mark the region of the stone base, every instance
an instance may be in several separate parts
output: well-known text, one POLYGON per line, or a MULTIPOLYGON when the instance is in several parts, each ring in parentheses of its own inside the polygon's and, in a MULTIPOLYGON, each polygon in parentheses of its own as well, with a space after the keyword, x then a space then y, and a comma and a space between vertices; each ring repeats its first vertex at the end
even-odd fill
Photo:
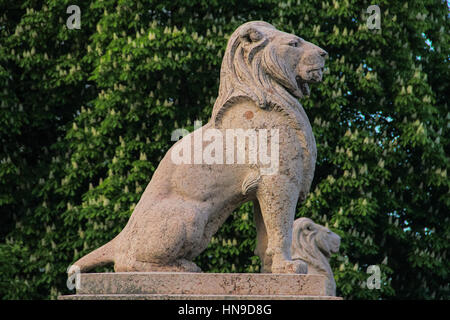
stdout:
POLYGON ((341 300, 341 298, 325 296, 325 277, 318 275, 292 274, 268 274, 234 273, 230 274, 214 273, 189 273, 167 272, 147 272, 127 273, 80 273, 80 285, 75 295, 59 296, 59 300, 341 300))

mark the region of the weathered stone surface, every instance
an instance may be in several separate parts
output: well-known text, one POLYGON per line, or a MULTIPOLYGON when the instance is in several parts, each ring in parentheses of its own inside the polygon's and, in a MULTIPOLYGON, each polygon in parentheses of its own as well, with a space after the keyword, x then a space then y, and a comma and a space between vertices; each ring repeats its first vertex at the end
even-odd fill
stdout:
POLYGON ((308 269, 307 274, 318 274, 326 277, 326 294, 330 296, 336 296, 336 286, 333 273, 329 263, 330 258, 332 253, 337 253, 340 246, 340 237, 327 228, 318 224, 314 223, 311 219, 302 217, 294 221, 293 238, 291 250, 293 260, 299 259, 307 263, 308 269))
POLYGON ((219 95, 215 103, 210 121, 202 127, 175 143, 160 163, 124 229, 121 233, 108 243, 75 262, 68 274, 87 271, 97 266, 114 263, 115 272, 153 272, 158 271, 195 272, 202 271, 191 261, 207 247, 212 237, 235 208, 248 201, 254 201, 254 215, 257 228, 257 243, 256 253, 261 257, 263 272, 282 273, 306 273, 306 264, 301 260, 292 260, 290 251, 295 210, 298 200, 303 200, 309 191, 314 174, 316 157, 316 144, 309 120, 298 99, 310 94, 308 83, 321 82, 326 51, 294 35, 282 32, 266 22, 254 21, 241 26, 230 36, 221 69, 219 95), (239 137, 244 137, 243 149, 235 152, 234 136, 231 148, 225 144, 217 144, 220 137, 224 138, 231 129, 239 137), (262 134, 266 134, 265 141, 270 142, 270 152, 263 152, 260 144, 257 149, 245 136, 246 132, 258 134, 258 141, 264 140, 262 134), (225 163, 218 155, 230 155, 225 163), (256 149, 259 153, 256 158, 250 157, 256 149), (238 160, 244 153, 244 163, 238 160))
POLYGON ((144 272, 140 273, 104 273, 80 274, 80 284, 76 295, 62 296, 58 299, 138 299, 161 300, 165 299, 176 300, 188 300, 203 299, 207 300, 232 299, 244 300, 273 299, 297 299, 301 300, 310 299, 331 299, 325 296, 325 277, 320 275, 282 274, 228 274, 206 273, 169 273, 163 272, 151 273, 144 272))
POLYGON ((325 295, 325 278, 317 275, 273 274, 254 274, 246 273, 242 274, 194 273, 170 273, 160 272, 158 273, 115 273, 93 274, 81 274, 80 288, 76 293, 85 294, 168 294, 185 294, 258 295, 272 295, 276 294, 289 295, 325 295))

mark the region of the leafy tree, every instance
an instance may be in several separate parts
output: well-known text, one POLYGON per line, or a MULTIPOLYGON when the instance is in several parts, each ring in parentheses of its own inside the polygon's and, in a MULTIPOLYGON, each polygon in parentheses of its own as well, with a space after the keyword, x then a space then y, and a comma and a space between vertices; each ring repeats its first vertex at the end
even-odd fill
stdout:
MULTIPOLYGON (((306 201, 298 206, 297 216, 308 216, 318 223, 325 224, 342 236, 341 252, 332 259, 339 295, 347 299, 409 298, 422 299, 449 298, 448 274, 449 266, 448 254, 450 233, 449 213, 448 147, 450 114, 448 110, 448 7, 445 1, 378 1, 381 12, 381 29, 368 29, 367 24, 369 1, 259 1, 149 1, 111 0, 80 2, 82 28, 70 30, 66 25, 68 1, 0 1, 0 290, 3 299, 53 298, 69 292, 65 285, 67 267, 78 258, 113 238, 124 226, 162 157, 172 144, 171 133, 175 128, 193 129, 193 120, 208 121, 218 89, 220 65, 228 37, 240 24, 250 20, 265 20, 284 31, 294 33, 326 49, 330 55, 323 84, 313 86, 311 97, 301 101, 312 124, 318 147, 318 159, 312 190, 306 201), (365 288, 368 265, 380 265, 382 276, 381 290, 365 288)), ((259 260, 254 256, 255 236, 251 204, 245 204, 231 216, 196 262, 207 272, 258 272, 259 260)))

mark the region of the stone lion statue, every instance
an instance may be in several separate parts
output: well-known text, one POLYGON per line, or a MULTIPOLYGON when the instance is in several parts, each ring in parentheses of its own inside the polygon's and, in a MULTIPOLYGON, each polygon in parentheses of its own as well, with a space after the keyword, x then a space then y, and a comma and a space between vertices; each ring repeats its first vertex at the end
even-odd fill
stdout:
POLYGON ((336 296, 336 286, 333 274, 329 262, 330 257, 332 253, 337 253, 340 245, 340 237, 325 227, 317 224, 308 218, 299 218, 294 221, 292 247, 291 246, 292 259, 299 259, 307 263, 308 269, 308 274, 315 274, 324 275, 327 279, 326 290, 326 294, 332 296, 336 296))
POLYGON ((79 271, 84 272, 97 266, 113 263, 116 272, 140 271, 144 272, 163 271, 198 272, 202 270, 191 261, 206 248, 212 237, 234 209, 246 202, 253 201, 255 221, 257 226, 257 254, 261 257, 263 272, 282 273, 304 273, 307 267, 302 261, 292 260, 290 251, 295 208, 299 199, 303 200, 309 191, 315 168, 316 154, 316 144, 308 118, 298 99, 310 95, 309 83, 321 82, 326 51, 297 36, 280 31, 270 24, 262 21, 253 21, 242 25, 230 36, 221 68, 219 93, 209 122, 176 142, 161 161, 124 229, 111 241, 75 262, 69 270, 69 274, 79 271), (251 157, 255 147, 255 141, 271 143, 270 157, 251 157), (230 149, 228 141, 239 140, 236 153, 234 146, 230 149), (226 136, 227 144, 220 144, 218 139, 226 136), (243 161, 242 155, 248 155, 249 161, 243 161), (221 156, 226 154, 226 162, 221 156))

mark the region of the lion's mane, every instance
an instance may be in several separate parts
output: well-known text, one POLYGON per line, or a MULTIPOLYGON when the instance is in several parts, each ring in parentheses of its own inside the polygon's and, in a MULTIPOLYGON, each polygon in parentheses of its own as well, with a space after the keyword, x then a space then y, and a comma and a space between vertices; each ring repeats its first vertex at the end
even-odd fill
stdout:
POLYGON ((252 27, 261 27, 276 30, 273 26, 266 22, 259 21, 247 23, 238 28, 230 37, 221 67, 219 94, 213 109, 213 119, 219 119, 227 107, 240 100, 249 99, 254 102, 260 107, 264 109, 272 107, 277 108, 285 108, 286 105, 291 106, 297 106, 300 104, 277 80, 287 87, 294 85, 295 79, 292 79, 283 65, 277 58, 274 48, 267 48, 270 40, 266 38, 261 40, 258 44, 254 46, 248 54, 244 51, 242 40, 242 33, 252 27))

